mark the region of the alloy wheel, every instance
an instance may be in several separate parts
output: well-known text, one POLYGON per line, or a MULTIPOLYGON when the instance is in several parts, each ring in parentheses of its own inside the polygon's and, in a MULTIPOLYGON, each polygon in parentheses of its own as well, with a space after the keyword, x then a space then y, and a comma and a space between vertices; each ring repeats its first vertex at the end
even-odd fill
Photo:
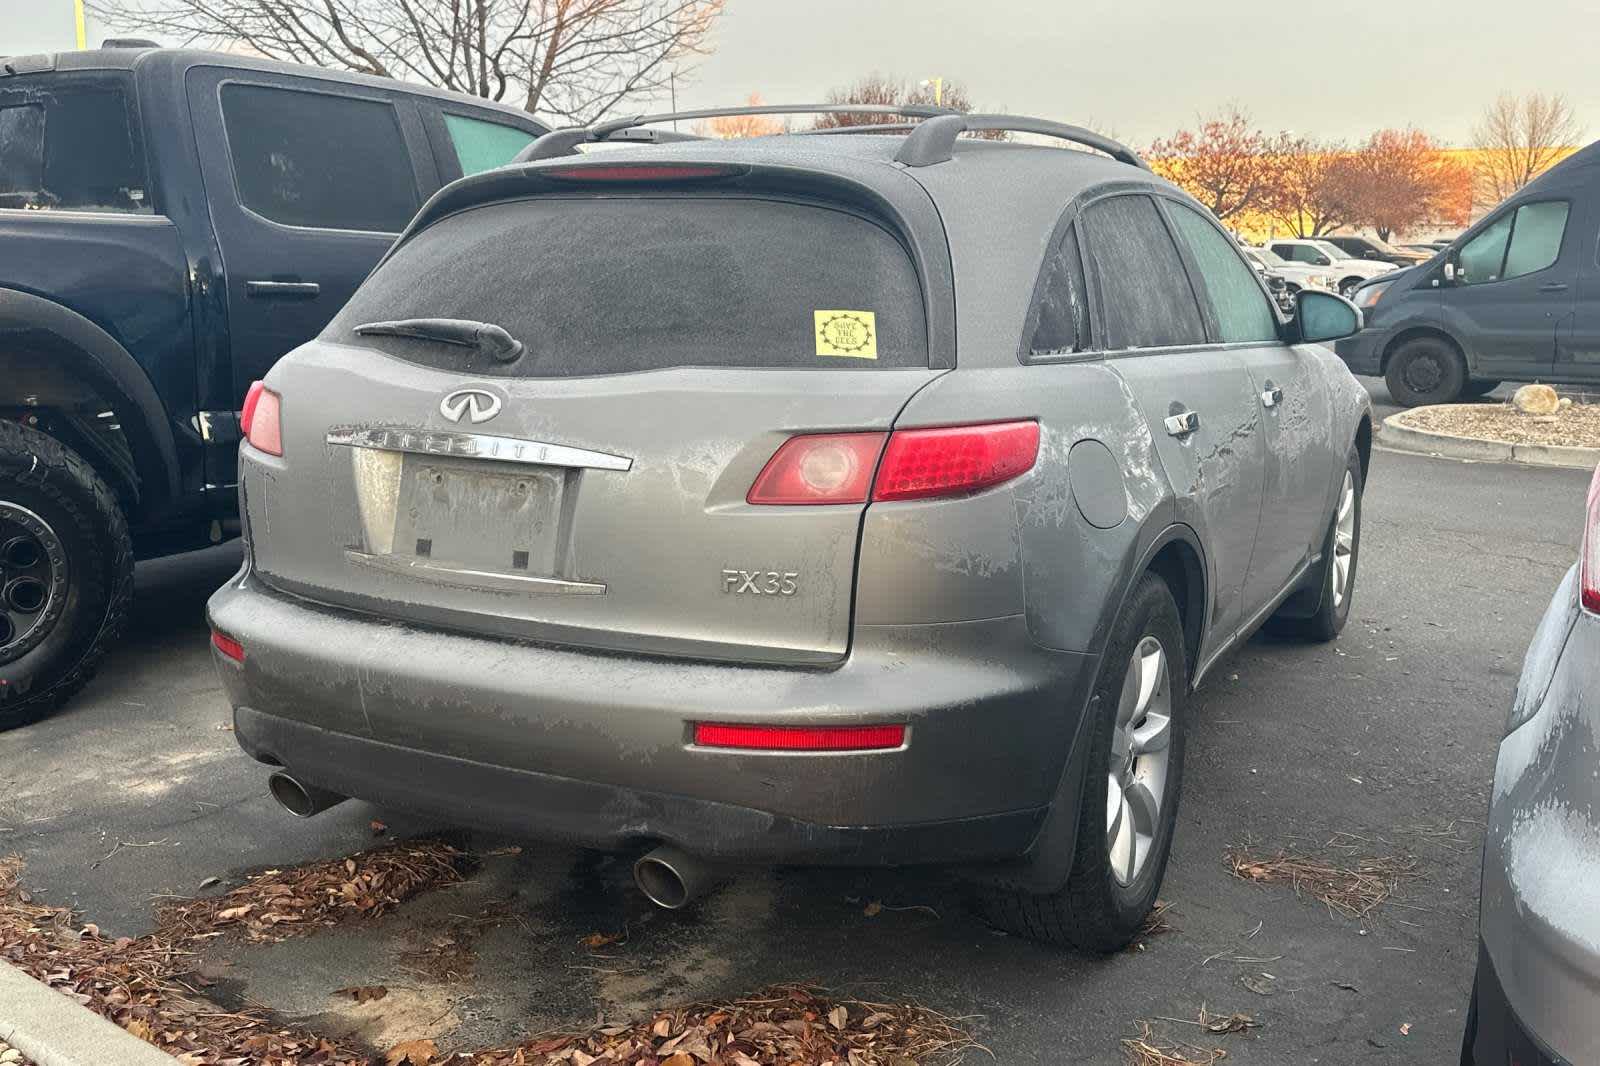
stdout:
POLYGON ((1165 650, 1158 639, 1147 635, 1140 640, 1131 655, 1120 695, 1111 746, 1106 814, 1108 851, 1112 876, 1123 887, 1134 883, 1153 853, 1168 776, 1172 724, 1171 681, 1165 650))
POLYGON ((1333 564, 1330 568, 1330 581, 1334 607, 1341 607, 1347 594, 1355 546, 1356 526, 1355 488, 1353 474, 1346 470, 1340 496, 1335 525, 1333 564))
POLYGON ((16 503, 0 500, 0 665, 17 660, 44 640, 62 613, 66 603, 67 562, 65 550, 54 530, 40 516, 16 503))

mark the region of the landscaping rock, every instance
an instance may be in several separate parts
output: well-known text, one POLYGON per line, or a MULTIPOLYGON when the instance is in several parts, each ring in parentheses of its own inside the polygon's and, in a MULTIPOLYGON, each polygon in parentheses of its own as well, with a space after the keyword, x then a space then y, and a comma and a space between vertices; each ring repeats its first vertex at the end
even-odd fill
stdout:
POLYGON ((1513 405, 1524 413, 1534 415, 1550 415, 1556 412, 1560 405, 1560 398, 1551 386, 1539 384, 1531 384, 1518 388, 1512 398, 1513 405))

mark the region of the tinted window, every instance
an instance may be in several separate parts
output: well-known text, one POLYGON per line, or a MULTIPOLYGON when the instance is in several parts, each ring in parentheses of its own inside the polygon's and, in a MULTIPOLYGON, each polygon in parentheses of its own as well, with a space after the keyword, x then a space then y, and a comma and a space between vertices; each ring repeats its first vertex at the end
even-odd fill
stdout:
POLYGON ((222 108, 241 203, 264 217, 285 225, 390 232, 401 230, 419 205, 412 167, 394 108, 386 103, 319 93, 230 83, 222 87, 222 108))
POLYGON ((444 121, 458 158, 463 175, 469 175, 507 164, 519 151, 533 140, 535 135, 513 126, 446 113, 444 121))
POLYGON ((1030 351, 1034 354, 1059 354, 1083 350, 1088 345, 1088 323, 1086 291, 1079 246, 1075 228, 1069 228, 1045 266, 1039 297, 1035 328, 1030 343, 1030 351))
POLYGON ((1503 274, 1508 279, 1542 270, 1552 265, 1558 259, 1570 207, 1566 201, 1549 201, 1522 205, 1516 212, 1503 274))
POLYGON ((1120 196, 1091 205, 1083 215, 1084 239, 1092 257, 1104 304, 1107 347, 1116 349, 1205 343, 1205 337, 1199 310, 1178 252, 1152 200, 1144 196, 1120 196))
POLYGON ((40 209, 151 213, 142 152, 131 122, 124 92, 114 87, 64 85, 30 96, 26 103, 7 104, 6 96, 0 94, 0 207, 40 209))
POLYGON ((1168 203, 1168 210, 1178 232, 1190 251, 1219 324, 1222 340, 1229 342, 1274 341, 1278 339, 1277 322, 1252 268, 1243 261, 1232 243, 1201 215, 1181 203, 1168 203))
POLYGON ((441 220, 409 240, 369 279, 328 327, 327 337, 376 348, 414 362, 489 375, 548 377, 618 373, 681 366, 816 368, 854 370, 928 365, 924 303, 915 267, 898 239, 856 214, 814 206, 742 198, 635 197, 542 198, 485 205, 441 220), (489 362, 470 349, 417 340, 356 335, 352 328, 361 323, 414 317, 445 317, 497 323, 526 345, 529 352, 509 367, 489 362))

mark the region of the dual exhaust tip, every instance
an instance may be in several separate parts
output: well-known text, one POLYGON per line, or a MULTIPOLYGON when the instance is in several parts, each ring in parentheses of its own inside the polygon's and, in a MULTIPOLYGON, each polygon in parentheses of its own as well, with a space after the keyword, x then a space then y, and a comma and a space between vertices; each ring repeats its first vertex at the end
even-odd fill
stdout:
MULTIPOLYGON (((672 845, 663 845, 652 850, 637 860, 633 868, 634 881, 641 893, 654 904, 668 910, 682 909, 721 883, 725 876, 720 868, 710 865, 672 845)), ((282 808, 298 818, 309 818, 344 801, 348 797, 302 782, 282 769, 269 774, 268 783, 269 792, 282 808)))

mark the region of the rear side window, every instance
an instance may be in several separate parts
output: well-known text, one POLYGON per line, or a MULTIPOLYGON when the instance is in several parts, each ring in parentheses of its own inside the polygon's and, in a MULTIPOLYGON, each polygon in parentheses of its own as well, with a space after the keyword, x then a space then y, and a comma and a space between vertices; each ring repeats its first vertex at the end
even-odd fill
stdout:
POLYGON ((1278 337, 1277 321, 1254 274, 1228 239, 1196 211, 1182 204, 1169 201, 1168 211, 1181 238, 1189 249, 1217 319, 1223 341, 1233 343, 1276 341, 1278 337))
POLYGON ((148 197, 142 150, 132 123, 126 96, 119 87, 59 85, 37 93, 0 94, 0 207, 150 214, 153 209, 148 197))
POLYGON ((517 127, 453 114, 444 113, 444 122, 458 159, 463 175, 470 175, 506 164, 523 148, 533 140, 535 135, 517 127))
POLYGON ((225 84, 221 91, 222 108, 239 197, 243 206, 272 221, 291 226, 389 232, 400 232, 418 207, 418 196, 410 158, 394 108, 385 102, 313 92, 255 85, 225 84))
POLYGON ((1083 214, 1084 240, 1094 264, 1104 306, 1107 348, 1117 349, 1205 344, 1205 333, 1193 290, 1171 237, 1151 198, 1139 195, 1125 195, 1094 203, 1083 214))
POLYGON ((410 362, 489 375, 544 377, 612 374, 684 366, 867 370, 928 365, 925 307, 916 269, 900 240, 874 222, 843 210, 798 203, 727 197, 545 197, 486 205, 446 218, 413 236, 369 279, 328 327, 325 338, 377 348, 410 362), (506 367, 467 348, 414 339, 356 335, 353 328, 362 323, 422 317, 463 319, 500 325, 526 346, 527 354, 506 367))
POLYGON ((1069 227, 1056 249, 1046 263, 1039 293, 1035 325, 1029 347, 1032 355, 1064 354, 1084 350, 1089 342, 1086 290, 1079 245, 1075 227, 1069 227))

